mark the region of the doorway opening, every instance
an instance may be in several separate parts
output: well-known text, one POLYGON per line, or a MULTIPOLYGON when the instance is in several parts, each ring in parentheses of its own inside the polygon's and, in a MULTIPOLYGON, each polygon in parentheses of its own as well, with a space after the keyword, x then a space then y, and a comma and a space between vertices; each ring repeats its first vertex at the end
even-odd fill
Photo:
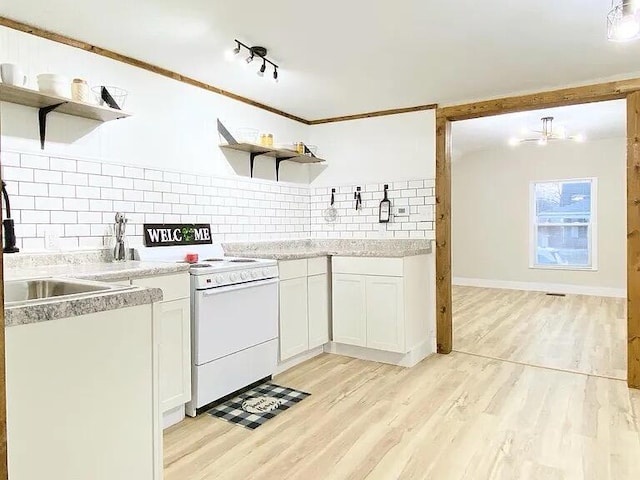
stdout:
POLYGON ((526 111, 459 121, 452 123, 451 178, 451 222, 453 350, 520 363, 624 380, 627 376, 626 245, 626 100, 609 101, 526 111))

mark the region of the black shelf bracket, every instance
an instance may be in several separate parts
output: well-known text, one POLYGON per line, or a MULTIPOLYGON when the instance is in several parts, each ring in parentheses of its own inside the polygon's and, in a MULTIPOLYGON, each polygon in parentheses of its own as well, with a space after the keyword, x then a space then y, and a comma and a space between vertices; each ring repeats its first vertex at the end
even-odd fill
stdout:
POLYGON ((262 153, 256 152, 250 152, 250 177, 253 178, 254 166, 255 158, 260 155, 262 155, 262 153))
POLYGON ((279 174, 280 166, 281 162, 289 160, 292 158, 296 158, 293 156, 292 157, 288 157, 276 158, 276 164, 275 162, 276 170, 276 181, 279 181, 279 174))
POLYGON ((44 150, 46 134, 46 120, 48 114, 67 102, 61 102, 61 103, 45 107, 40 108, 38 113, 39 121, 39 129, 41 149, 44 150))

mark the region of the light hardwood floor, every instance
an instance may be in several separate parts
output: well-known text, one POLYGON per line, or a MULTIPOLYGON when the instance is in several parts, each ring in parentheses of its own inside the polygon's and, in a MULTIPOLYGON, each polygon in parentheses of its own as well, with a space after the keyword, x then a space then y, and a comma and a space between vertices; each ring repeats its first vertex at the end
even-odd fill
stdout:
POLYGON ((530 364, 622 379, 626 379, 626 350, 627 332, 625 299, 572 295, 564 297, 547 296, 543 293, 535 292, 454 286, 453 299, 454 350, 530 364))
POLYGON ((172 427, 165 435, 165 480, 234 479, 302 479, 306 480, 379 479, 487 480, 491 479, 536 480, 551 479, 636 480, 640 478, 640 391, 629 391, 623 381, 552 370, 455 352, 447 356, 432 356, 410 370, 325 353, 275 378, 276 383, 311 392, 312 396, 253 431, 204 415, 172 427))

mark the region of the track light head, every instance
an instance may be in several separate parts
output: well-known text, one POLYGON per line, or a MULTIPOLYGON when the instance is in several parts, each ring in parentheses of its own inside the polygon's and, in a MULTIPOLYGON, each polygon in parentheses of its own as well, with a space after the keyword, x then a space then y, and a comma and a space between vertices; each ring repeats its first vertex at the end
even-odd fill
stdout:
POLYGON ((246 58, 246 63, 249 64, 254 60, 254 55, 252 54, 246 58))
POLYGON ((278 72, 277 67, 274 67, 274 70, 273 75, 274 81, 278 82, 278 72))
POLYGON ((239 54, 241 50, 240 44, 241 43, 237 42, 237 46, 236 47, 233 51, 234 56, 239 54))
POLYGON ((266 69, 266 61, 263 61, 263 63, 258 72, 257 73, 258 76, 263 77, 266 69))

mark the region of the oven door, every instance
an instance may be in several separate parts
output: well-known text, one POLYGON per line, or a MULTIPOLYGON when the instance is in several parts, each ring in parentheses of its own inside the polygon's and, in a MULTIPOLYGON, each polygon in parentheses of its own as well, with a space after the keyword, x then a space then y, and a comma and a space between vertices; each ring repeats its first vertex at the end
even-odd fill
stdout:
POLYGON ((194 361, 196 365, 203 365, 214 360, 268 341, 278 337, 278 278, 202 290, 195 290, 194 295, 193 332, 194 361))

